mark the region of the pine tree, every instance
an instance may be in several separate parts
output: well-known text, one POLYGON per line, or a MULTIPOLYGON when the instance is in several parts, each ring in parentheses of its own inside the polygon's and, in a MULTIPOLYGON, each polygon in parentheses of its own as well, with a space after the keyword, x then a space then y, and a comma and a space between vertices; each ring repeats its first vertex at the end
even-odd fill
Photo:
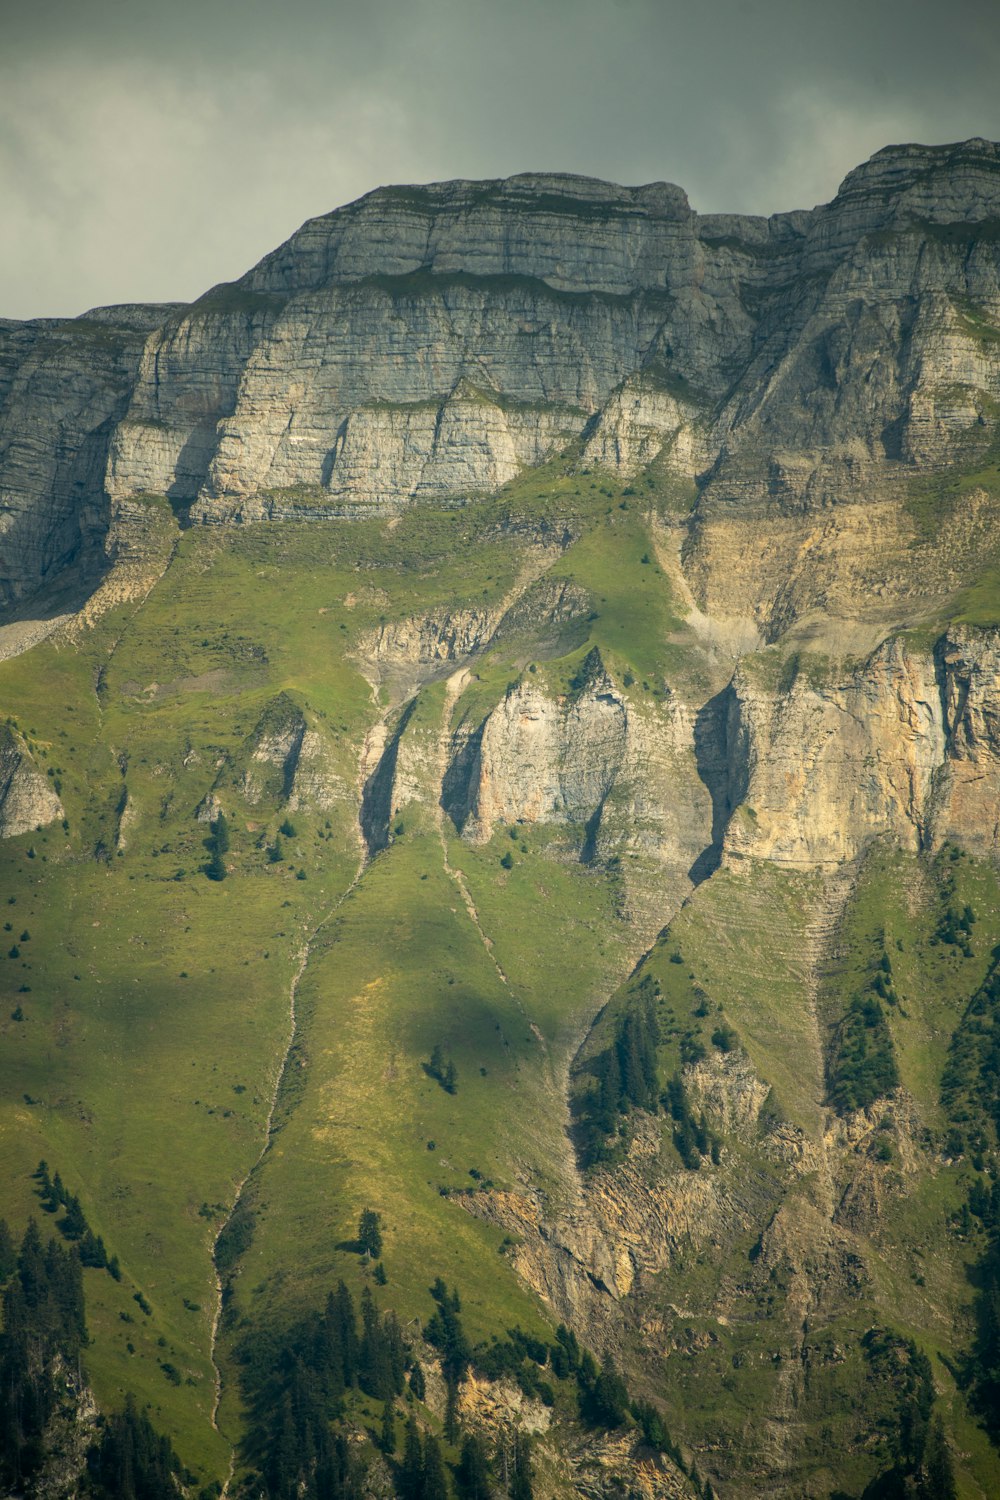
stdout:
POLYGON ((210 825, 211 833, 208 842, 210 857, 204 869, 205 876, 214 881, 223 881, 228 874, 223 856, 229 851, 229 838, 228 825, 222 811, 210 825))
POLYGON ((511 1500, 533 1500, 533 1474, 530 1456, 530 1440, 526 1434, 519 1430, 515 1433, 515 1442, 513 1460, 513 1470, 509 1491, 511 1500))
POLYGON ((391 1398, 387 1398, 384 1403, 379 1443, 380 1448, 385 1454, 390 1455, 395 1453, 397 1444, 396 1427, 396 1415, 394 1402, 391 1398))
POLYGON ((438 1440, 429 1433, 425 1439, 423 1475, 423 1487, 421 1500, 448 1500, 449 1488, 447 1476, 438 1440))
POLYGON ((108 1264, 108 1259, 102 1237, 94 1235, 88 1227, 81 1238, 79 1251, 81 1263, 84 1267, 105 1268, 108 1264))
POLYGON ((377 1260, 381 1257, 383 1245, 381 1230, 381 1219, 379 1214, 370 1208, 365 1208, 360 1215, 358 1234, 358 1243, 360 1252, 373 1260, 377 1260))
POLYGON ((611 1429, 619 1426, 624 1422, 628 1403, 627 1389, 613 1362, 609 1360, 599 1373, 593 1387, 589 1413, 590 1419, 598 1425, 611 1429))
POLYGON ((470 1434, 465 1437, 462 1446, 460 1460, 456 1472, 456 1481, 459 1493, 463 1500, 490 1500, 490 1471, 483 1442, 476 1434, 470 1434))
POLYGON ((339 1280, 334 1300, 334 1309, 336 1342, 341 1354, 344 1385, 349 1387, 356 1383, 359 1357, 359 1344, 355 1309, 351 1294, 344 1281, 339 1280))
POLYGON ((954 1500, 957 1495, 953 1462, 941 1419, 938 1415, 931 1423, 925 1448, 923 1465, 926 1478, 920 1493, 928 1500, 954 1500))
POLYGON ((5 1282, 11 1275, 17 1266, 17 1255, 9 1227, 5 1219, 0 1218, 0 1283, 5 1282))
POLYGON ((398 1474, 398 1486, 401 1500, 423 1500, 424 1460, 419 1430, 415 1419, 412 1415, 407 1422, 404 1440, 404 1447, 398 1474))
POLYGON ((75 1195, 67 1195, 65 1202, 66 1211, 58 1226, 65 1237, 71 1240, 79 1240, 89 1231, 79 1198, 75 1195))
POLYGON ((458 1398, 457 1384, 449 1379, 447 1386, 446 1404, 443 1427, 445 1441, 450 1444, 457 1442, 460 1429, 458 1415, 458 1398))

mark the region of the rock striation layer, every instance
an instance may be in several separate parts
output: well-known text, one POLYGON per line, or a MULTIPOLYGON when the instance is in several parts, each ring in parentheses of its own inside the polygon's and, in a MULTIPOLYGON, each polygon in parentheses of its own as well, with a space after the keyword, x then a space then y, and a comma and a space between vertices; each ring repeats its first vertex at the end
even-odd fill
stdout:
POLYGON ((98 548, 114 503, 149 492, 165 494, 199 521, 367 513, 485 495, 579 437, 585 461, 630 474, 655 460, 701 488, 694 553, 710 554, 714 527, 733 510, 800 514, 871 493, 874 486, 988 451, 1000 396, 1000 148, 976 139, 952 147, 890 146, 850 174, 829 205, 765 218, 694 213, 681 189, 661 182, 634 189, 567 175, 525 174, 507 180, 382 189, 307 224, 236 283, 218 286, 189 307, 102 309, 73 321, 0 324, 0 523, 4 542, 0 602, 15 600, 98 548))

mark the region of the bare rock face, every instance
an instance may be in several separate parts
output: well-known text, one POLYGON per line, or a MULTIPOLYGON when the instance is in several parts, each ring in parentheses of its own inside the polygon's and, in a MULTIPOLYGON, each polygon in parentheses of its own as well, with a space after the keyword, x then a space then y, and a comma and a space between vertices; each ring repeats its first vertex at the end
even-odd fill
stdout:
POLYGON ((359 408, 345 419, 331 451, 328 490, 332 500, 368 509, 391 510, 414 500, 444 500, 498 490, 525 468, 540 464, 579 430, 583 414, 571 408, 511 404, 462 380, 444 402, 379 403, 359 408))
POLYGON ((266 797, 276 800, 287 799, 291 792, 306 731, 305 717, 297 704, 283 694, 269 704, 250 738, 244 765, 239 774, 239 790, 246 801, 254 805, 266 797))
POLYGON ((501 613, 489 608, 466 608, 387 622, 362 636, 357 647, 357 655, 368 679, 376 682, 417 680, 447 669, 450 665, 476 654, 488 644, 500 623, 501 613))
MULTIPOLYGON (((543 827, 584 861, 622 861, 633 888, 655 888, 661 914, 721 861, 758 860, 809 871, 854 861, 879 839, 913 851, 936 847, 945 839, 992 851, 1000 838, 1000 663, 996 632, 955 628, 932 649, 891 635, 865 658, 835 662, 821 656, 766 652, 744 658, 724 691, 705 703, 675 693, 660 701, 634 697, 613 680, 596 648, 586 658, 569 693, 555 692, 539 674, 524 673, 482 719, 459 712, 451 728, 427 717, 419 697, 410 698, 389 736, 368 785, 362 819, 378 825, 375 849, 387 843, 390 820, 411 801, 432 808, 437 799, 462 837, 482 845, 500 828, 519 824, 543 827)), ((496 627, 482 611, 383 626, 368 642, 375 661, 407 662, 431 678, 437 663, 470 659, 496 627)))
POLYGON ((1000 685, 997 632, 952 627, 933 650, 916 650, 901 638, 889 638, 863 662, 844 667, 813 656, 800 671, 797 658, 753 661, 738 669, 724 697, 724 725, 719 729, 727 763, 715 791, 724 859, 756 858, 803 868, 819 868, 857 859, 874 840, 884 839, 915 852, 951 839, 985 852, 996 849, 1000 824, 1000 727, 996 707, 1000 685))
POLYGON ((810 682, 804 674, 766 689, 739 672, 733 682, 728 735, 732 801, 737 809, 726 830, 725 851, 731 857, 750 855, 783 864, 814 867, 853 858, 877 836, 890 837, 905 848, 920 848, 929 838, 930 802, 934 774, 944 761, 945 737, 941 702, 932 659, 914 657, 897 641, 888 641, 860 669, 830 683, 810 682))
POLYGON ((52 823, 64 816, 64 809, 50 779, 41 774, 22 736, 9 726, 0 726, 0 838, 15 837, 52 823))
POLYGON ((631 477, 657 460, 680 477, 692 480, 708 466, 709 450, 703 412, 691 397, 667 390, 652 371, 644 371, 627 379, 611 396, 588 430, 582 453, 583 463, 615 471, 625 477, 631 477))
POLYGON ((571 831, 583 859, 614 857, 626 849, 687 870, 705 844, 700 824, 709 803, 695 776, 691 724, 681 708, 640 711, 610 676, 596 648, 585 658, 573 694, 561 700, 527 677, 516 683, 477 729, 458 729, 444 786, 445 806, 465 837, 474 842, 487 842, 498 825, 543 823, 571 831))
POLYGON ((954 626, 938 647, 938 663, 943 682, 944 718, 949 753, 942 769, 934 825, 937 838, 952 838, 983 854, 995 853, 1000 845, 1000 634, 995 630, 982 632, 954 626))
POLYGON ((228 804, 234 795, 250 809, 306 809, 315 813, 328 811, 347 797, 354 798, 354 788, 347 789, 326 735, 308 719, 300 705, 286 693, 281 693, 268 704, 238 754, 225 764, 196 814, 200 821, 213 821, 224 808, 219 793, 225 793, 228 804))
POLYGON ((714 532, 738 506, 745 517, 787 517, 866 497, 898 479, 987 453, 1000 397, 1000 281, 995 224, 1000 213, 1000 151, 975 139, 955 147, 890 147, 849 175, 834 201, 815 210, 762 217, 694 214, 681 190, 663 182, 630 189, 585 178, 528 174, 502 181, 383 189, 307 224, 237 283, 217 287, 188 308, 99 310, 75 321, 0 324, 0 520, 5 541, 0 603, 16 599, 100 549, 112 502, 155 491, 204 521, 377 513, 424 501, 463 501, 492 492, 575 437, 583 440, 584 460, 630 475, 655 458, 702 488, 689 566, 711 572, 714 532))
POLYGON ((168 309, 123 307, 101 309, 74 320, 42 320, 21 324, 0 320, 0 607, 8 605, 58 576, 70 564, 97 561, 110 518, 104 475, 111 436, 126 407, 148 334, 168 309))

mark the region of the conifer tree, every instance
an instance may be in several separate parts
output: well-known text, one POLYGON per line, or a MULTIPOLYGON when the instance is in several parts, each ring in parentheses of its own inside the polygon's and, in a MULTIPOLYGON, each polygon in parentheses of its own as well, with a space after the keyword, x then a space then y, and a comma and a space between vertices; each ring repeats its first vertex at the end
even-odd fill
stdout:
POLYGON ((398 1486, 401 1500, 423 1500, 424 1459, 419 1430, 415 1418, 411 1415, 407 1423, 404 1440, 404 1448, 398 1475, 398 1486))
POLYGON ((425 1441, 424 1451, 423 1488, 421 1500, 448 1500, 449 1488, 446 1470, 438 1441, 432 1434, 428 1434, 425 1441))
POLYGON ((476 1434, 468 1434, 463 1441, 460 1459, 456 1472, 456 1484, 462 1500, 490 1500, 490 1471, 485 1449, 481 1438, 476 1434))
POLYGON ((530 1438, 519 1429, 515 1435, 513 1466, 509 1491, 511 1500, 533 1500, 533 1473, 530 1456, 530 1438))
POLYGON ((358 1234, 358 1243, 360 1252, 373 1260, 377 1260, 381 1257, 383 1245, 381 1230, 381 1218, 379 1214, 370 1208, 365 1208, 360 1215, 358 1234))
POLYGON ((388 1455, 394 1454, 397 1446, 395 1405, 392 1398, 387 1398, 384 1403, 379 1443, 381 1450, 388 1455))
POLYGON ((17 1264, 17 1255, 9 1227, 5 1219, 0 1218, 0 1283, 5 1282, 13 1272, 17 1264))

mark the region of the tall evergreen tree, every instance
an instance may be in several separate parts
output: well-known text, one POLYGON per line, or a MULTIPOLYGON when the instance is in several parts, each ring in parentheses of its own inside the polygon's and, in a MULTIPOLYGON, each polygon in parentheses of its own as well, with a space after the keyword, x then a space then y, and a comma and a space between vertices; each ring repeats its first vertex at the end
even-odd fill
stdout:
POLYGON ((373 1260, 379 1260, 382 1254, 383 1246, 380 1215, 370 1208, 365 1208, 360 1215, 358 1234, 358 1242, 361 1253, 373 1260))
POLYGON ((449 1490, 448 1480, 439 1442, 432 1434, 427 1434, 424 1449, 423 1490, 421 1500, 448 1500, 449 1490))
POLYGON ((925 1447, 923 1464, 924 1476, 921 1500, 956 1500, 957 1493, 953 1460, 940 1416, 936 1416, 930 1424, 925 1447))
POLYGON ((476 1434, 468 1434, 463 1441, 459 1463, 456 1472, 456 1483, 461 1500, 490 1500, 491 1491, 490 1480, 490 1470, 484 1445, 481 1438, 476 1434))
POLYGON ((380 1432, 379 1445, 385 1454, 390 1455, 395 1453, 397 1444, 395 1403, 392 1398, 387 1398, 384 1402, 382 1420, 380 1432))
POLYGON ((424 1457, 419 1430, 415 1418, 411 1415, 406 1426, 403 1452, 398 1473, 398 1487, 400 1500, 423 1500, 424 1457))
POLYGON ((17 1253, 9 1227, 5 1219, 0 1218, 0 1283, 6 1282, 16 1268, 17 1264, 17 1253))
POLYGON ((530 1440, 526 1434, 519 1429, 515 1433, 513 1460, 509 1489, 511 1500, 533 1500, 533 1472, 530 1455, 530 1440))

